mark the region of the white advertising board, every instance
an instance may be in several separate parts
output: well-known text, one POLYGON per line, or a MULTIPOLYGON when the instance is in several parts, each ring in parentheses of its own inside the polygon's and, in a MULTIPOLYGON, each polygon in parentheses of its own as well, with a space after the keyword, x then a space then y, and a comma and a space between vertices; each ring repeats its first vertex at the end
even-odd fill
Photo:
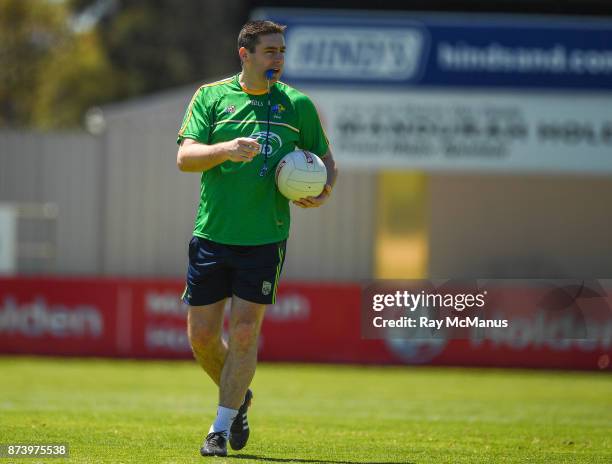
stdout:
POLYGON ((608 93, 579 93, 514 92, 462 90, 417 89, 392 91, 367 88, 328 89, 314 87, 305 90, 317 106, 329 137, 334 155, 343 166, 369 169, 384 168, 400 168, 426 170, 443 170, 563 173, 612 174, 612 96, 608 93))

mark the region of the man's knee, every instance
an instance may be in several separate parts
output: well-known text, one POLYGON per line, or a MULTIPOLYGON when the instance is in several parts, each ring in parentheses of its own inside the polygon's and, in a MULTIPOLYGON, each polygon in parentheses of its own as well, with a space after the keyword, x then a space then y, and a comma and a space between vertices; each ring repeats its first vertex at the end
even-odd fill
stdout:
POLYGON ((260 323, 256 320, 242 320, 244 321, 239 321, 231 328, 229 344, 235 349, 239 351, 247 351, 253 347, 256 344, 259 333, 260 323))
POLYGON ((222 343, 221 337, 222 333, 223 312, 225 303, 224 300, 214 304, 202 307, 190 307, 188 312, 187 323, 187 329, 189 340, 193 350, 201 352, 206 351, 222 343))
POLYGON ((191 323, 188 327, 188 332, 189 340, 193 350, 200 352, 206 351, 221 342, 221 333, 214 327, 208 326, 204 324, 195 324, 191 323))

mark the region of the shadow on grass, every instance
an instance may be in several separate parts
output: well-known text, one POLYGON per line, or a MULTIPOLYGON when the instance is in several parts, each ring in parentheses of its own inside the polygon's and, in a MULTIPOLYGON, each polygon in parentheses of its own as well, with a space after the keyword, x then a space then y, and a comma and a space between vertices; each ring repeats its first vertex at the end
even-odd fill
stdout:
POLYGON ((386 461, 382 462, 360 461, 356 461, 324 460, 310 459, 288 458, 275 458, 264 456, 260 456, 244 454, 238 455, 228 455, 227 458, 236 459, 246 459, 257 460, 267 462, 271 462, 288 463, 292 462, 303 463, 313 463, 336 464, 414 464, 413 462, 405 461, 386 461))

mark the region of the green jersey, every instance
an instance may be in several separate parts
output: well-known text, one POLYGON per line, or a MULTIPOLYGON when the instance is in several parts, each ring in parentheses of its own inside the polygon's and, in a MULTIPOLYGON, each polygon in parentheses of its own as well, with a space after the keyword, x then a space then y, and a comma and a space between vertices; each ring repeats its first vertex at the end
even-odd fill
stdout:
POLYGON ((194 95, 188 107, 178 134, 178 144, 186 137, 210 145, 243 137, 256 138, 262 148, 260 153, 250 162, 243 163, 227 161, 201 174, 201 198, 195 222, 194 235, 224 244, 237 245, 258 245, 272 243, 287 239, 290 225, 289 201, 277 190, 275 183, 275 169, 282 157, 298 147, 324 158, 328 148, 328 143, 314 105, 307 96, 286 84, 277 81, 270 89, 270 127, 267 147, 265 143, 268 124, 268 92, 254 93, 242 88, 239 81, 239 75, 200 87, 194 95), (263 176, 259 175, 267 156, 268 172, 263 176))

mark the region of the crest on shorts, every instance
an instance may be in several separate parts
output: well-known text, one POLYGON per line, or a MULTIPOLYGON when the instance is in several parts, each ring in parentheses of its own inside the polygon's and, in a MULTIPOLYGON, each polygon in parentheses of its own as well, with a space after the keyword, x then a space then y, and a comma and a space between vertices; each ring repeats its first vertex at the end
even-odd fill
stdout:
POLYGON ((271 283, 267 281, 263 281, 262 288, 262 294, 265 295, 269 295, 271 291, 272 287, 272 285, 271 283))

